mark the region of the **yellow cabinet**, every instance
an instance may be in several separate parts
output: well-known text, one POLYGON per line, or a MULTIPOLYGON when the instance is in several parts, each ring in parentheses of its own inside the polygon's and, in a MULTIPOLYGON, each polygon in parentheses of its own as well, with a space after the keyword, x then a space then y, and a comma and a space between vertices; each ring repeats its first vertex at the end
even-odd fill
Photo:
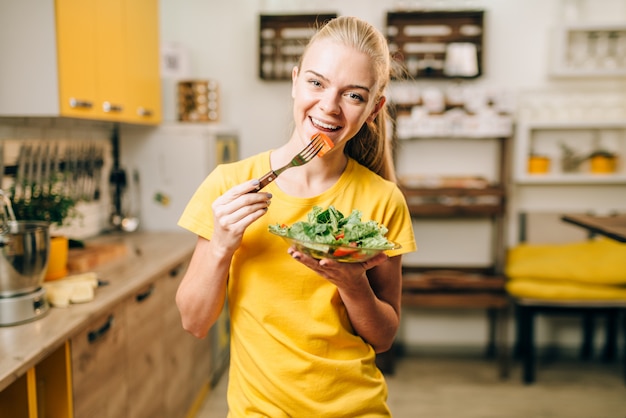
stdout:
POLYGON ((0 98, 0 116, 59 116, 144 124, 158 124, 161 120, 161 91, 159 68, 158 0, 60 0, 44 2, 33 0, 12 2, 0 15, 0 27, 10 27, 11 39, 0 39, 0 55, 4 58, 0 74, 0 90, 4 93, 0 98), (56 53, 49 53, 52 48, 56 53))
POLYGON ((65 343, 34 367, 30 369, 7 388, 0 392, 0 418, 41 418, 45 417, 56 418, 73 418, 73 410, 71 384, 70 357, 69 343, 65 343))
POLYGON ((126 86, 128 111, 125 121, 146 124, 159 123, 162 118, 161 95, 161 85, 159 69, 160 55, 158 37, 159 30, 158 25, 159 18, 157 0, 127 0, 125 4, 126 28, 126 86))
POLYGON ((158 123, 161 117, 158 36, 158 6, 155 0, 56 0, 60 107, 62 116, 80 117, 136 123, 158 123))

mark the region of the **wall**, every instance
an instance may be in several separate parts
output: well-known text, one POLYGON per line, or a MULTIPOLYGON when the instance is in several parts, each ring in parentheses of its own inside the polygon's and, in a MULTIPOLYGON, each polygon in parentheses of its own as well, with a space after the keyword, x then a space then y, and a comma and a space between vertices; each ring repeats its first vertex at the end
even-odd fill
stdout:
MULTIPOLYGON (((241 157, 246 157, 267 149, 280 146, 289 137, 291 126, 290 82, 264 82, 258 78, 258 15, 276 13, 336 12, 340 15, 355 15, 368 20, 380 29, 384 29, 386 12, 400 5, 436 4, 451 8, 466 8, 470 6, 486 10, 485 50, 485 72, 477 84, 507 89, 516 96, 531 95, 536 91, 626 91, 626 83, 620 79, 588 80, 556 80, 548 77, 548 63, 551 52, 551 30, 564 19, 563 1, 527 0, 522 1, 482 0, 399 1, 385 0, 365 2, 358 0, 331 1, 327 0, 285 0, 210 2, 203 0, 161 0, 161 33, 163 42, 173 42, 183 46, 189 53, 189 77, 215 79, 220 84, 222 124, 237 127, 241 136, 241 157)), ((407 310, 404 314, 401 336, 407 343, 422 346, 482 346, 487 334, 483 313, 416 310, 407 310)), ((450 259, 446 240, 459 235, 457 224, 433 223, 421 227, 418 245, 432 244, 425 253, 438 260, 450 259)), ((626 21, 626 1, 622 0, 579 1, 584 18, 590 22, 626 21)), ((578 341, 578 325, 569 321, 540 321, 538 341, 541 345, 557 341, 574 344, 578 341)), ((464 225, 464 238, 473 243, 473 250, 455 261, 482 260, 486 255, 477 250, 482 246, 475 243, 489 241, 482 224, 464 225)), ((165 119, 174 120, 176 111, 174 101, 175 80, 164 80, 165 119)), ((578 208, 591 204, 584 197, 590 188, 576 189, 564 190, 564 201, 578 208)), ((624 207, 624 201, 608 190, 612 197, 604 204, 601 199, 594 202, 602 207, 624 207)), ((419 262, 421 255, 415 254, 412 259, 419 262)), ((595 188, 591 196, 599 196, 595 188)))

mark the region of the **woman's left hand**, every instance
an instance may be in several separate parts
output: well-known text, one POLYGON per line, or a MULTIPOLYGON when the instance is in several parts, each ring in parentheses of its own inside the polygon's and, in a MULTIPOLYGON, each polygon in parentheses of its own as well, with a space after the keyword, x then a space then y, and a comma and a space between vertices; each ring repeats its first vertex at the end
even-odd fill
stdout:
POLYGON ((386 254, 382 253, 365 262, 357 263, 343 263, 330 259, 317 260, 291 247, 288 252, 292 257, 335 285, 344 304, 353 327, 357 334, 373 346, 377 353, 388 350, 393 342, 399 325, 401 289, 401 257, 397 256, 389 258, 386 254))
POLYGON ((340 288, 348 288, 353 285, 361 286, 362 281, 367 279, 365 273, 370 269, 385 262, 389 258, 383 252, 364 262, 358 263, 344 263, 329 259, 324 259, 318 260, 298 251, 294 247, 290 247, 288 253, 295 259, 316 272, 340 288))

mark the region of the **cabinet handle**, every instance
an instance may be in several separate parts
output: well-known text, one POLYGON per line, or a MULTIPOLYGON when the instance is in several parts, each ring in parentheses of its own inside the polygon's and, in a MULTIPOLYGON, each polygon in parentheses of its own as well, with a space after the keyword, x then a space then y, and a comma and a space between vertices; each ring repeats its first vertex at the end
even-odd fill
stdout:
POLYGON ((145 107, 139 107, 137 110, 137 114, 140 116, 145 117, 149 117, 153 116, 153 111, 149 109, 143 108, 145 107))
POLYGON ((103 108, 104 112, 108 113, 110 112, 114 112, 118 113, 123 111, 123 107, 124 106, 120 105, 113 104, 107 101, 106 100, 103 104, 103 108))
POLYGON ((104 336, 110 329, 113 323, 114 319, 114 315, 110 315, 104 325, 98 329, 89 332, 87 336, 89 344, 92 344, 96 342, 104 336))
POLYGON ((69 98, 69 103, 71 108, 80 108, 89 109, 93 107, 93 103, 91 101, 85 100, 81 100, 73 98, 69 98))
POLYGON ((153 294, 155 288, 154 284, 151 284, 148 290, 144 292, 140 293, 135 296, 135 298, 137 302, 143 302, 153 294))

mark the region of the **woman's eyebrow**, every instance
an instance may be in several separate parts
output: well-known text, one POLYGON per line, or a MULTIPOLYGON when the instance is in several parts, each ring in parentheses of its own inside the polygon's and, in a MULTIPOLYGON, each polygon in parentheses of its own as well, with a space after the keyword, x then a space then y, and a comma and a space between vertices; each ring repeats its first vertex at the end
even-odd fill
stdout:
MULTIPOLYGON (((323 79, 324 81, 329 82, 329 80, 324 76, 312 70, 306 70, 305 73, 310 73, 314 75, 319 78, 323 79)), ((360 89, 365 90, 368 94, 370 91, 369 87, 359 85, 355 84, 356 85, 350 85, 346 87, 360 89)))

